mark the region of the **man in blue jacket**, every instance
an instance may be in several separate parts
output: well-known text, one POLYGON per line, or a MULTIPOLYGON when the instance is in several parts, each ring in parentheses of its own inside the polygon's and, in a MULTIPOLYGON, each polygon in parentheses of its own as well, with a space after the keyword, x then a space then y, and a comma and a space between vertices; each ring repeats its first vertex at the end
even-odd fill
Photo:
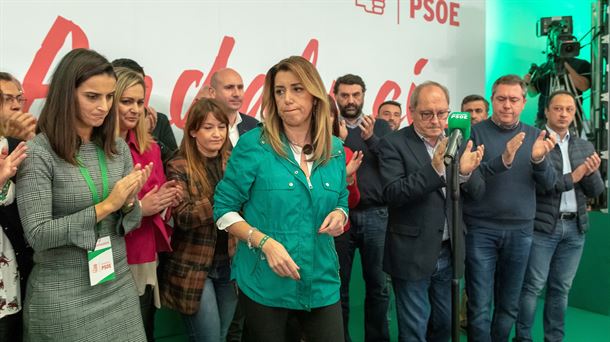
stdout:
POLYGON ((550 161, 558 176, 555 185, 550 190, 538 189, 536 202, 536 214, 532 246, 528 265, 521 294, 516 333, 516 341, 532 341, 531 329, 534 319, 537 298, 547 284, 544 313, 544 331, 545 341, 562 341, 564 336, 564 317, 567 306, 568 294, 579 264, 585 241, 585 233, 588 227, 587 199, 600 195, 605 189, 599 170, 601 160, 590 142, 571 135, 569 129, 574 119, 576 108, 574 95, 566 91, 558 91, 551 94, 545 110, 547 121, 546 128, 549 133, 556 136, 558 143, 549 154, 550 161))

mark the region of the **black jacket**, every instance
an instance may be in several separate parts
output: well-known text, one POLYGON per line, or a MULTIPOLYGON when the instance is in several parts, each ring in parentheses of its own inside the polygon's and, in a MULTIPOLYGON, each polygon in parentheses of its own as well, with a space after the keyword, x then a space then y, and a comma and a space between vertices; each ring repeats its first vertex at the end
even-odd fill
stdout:
MULTIPOLYGON (((588 176, 584 176, 581 181, 575 184, 572 181, 571 174, 563 174, 563 160, 559 144, 546 156, 551 158, 551 162, 558 176, 555 185, 551 190, 546 191, 537 185, 535 226, 535 230, 547 233, 553 233, 560 211, 561 195, 564 192, 574 189, 576 194, 578 226, 580 231, 584 233, 588 228, 587 198, 596 197, 604 191, 604 184, 599 171, 588 176)), ((594 153, 594 147, 590 142, 576 137, 570 137, 568 144, 568 152, 570 159, 570 163, 573 171, 583 163, 586 158, 594 153)))
MULTIPOLYGON (((447 186, 445 178, 438 175, 432 166, 430 157, 422 140, 416 133, 413 126, 408 126, 384 137, 380 143, 380 171, 384 197, 388 204, 389 214, 388 227, 386 235, 383 268, 391 276, 410 281, 415 281, 428 278, 433 274, 441 247, 445 222, 447 222, 453 248, 458 243, 463 246, 463 234, 457 237, 452 236, 452 204, 449 193, 444 194, 442 188, 447 186)), ((456 270, 457 274, 463 274, 464 248, 457 248, 459 264, 456 270)), ((460 226, 462 233, 464 227, 460 212, 460 226)), ((451 170, 447 168, 447 176, 451 170)))

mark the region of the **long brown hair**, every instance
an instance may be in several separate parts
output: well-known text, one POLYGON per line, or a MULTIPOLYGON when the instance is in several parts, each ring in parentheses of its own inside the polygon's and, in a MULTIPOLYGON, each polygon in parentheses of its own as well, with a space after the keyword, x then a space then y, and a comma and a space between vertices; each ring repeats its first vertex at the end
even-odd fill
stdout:
POLYGON ((277 154, 286 157, 285 145, 281 137, 284 132, 283 124, 278 111, 278 107, 275 101, 274 91, 275 85, 275 77, 279 71, 290 71, 298 78, 305 88, 314 98, 314 104, 312 110, 312 114, 310 132, 314 149, 312 160, 324 163, 330 159, 331 151, 331 126, 330 109, 327 94, 323 83, 319 74, 313 65, 309 61, 302 57, 298 56, 292 56, 281 61, 272 67, 266 75, 263 92, 262 109, 262 117, 264 118, 263 135, 277 154))
POLYGON ((213 193, 213 188, 208 179, 206 168, 206 159, 198 149, 196 139, 191 136, 191 132, 199 130, 209 115, 226 125, 226 131, 225 140, 219 152, 222 165, 225 165, 229 155, 229 121, 226 108, 222 103, 214 99, 203 98, 194 103, 189 110, 186 122, 184 128, 184 133, 180 148, 180 154, 185 158, 187 165, 187 171, 189 187, 194 188, 198 188, 200 192, 206 196, 211 196, 213 193))
MULTIPOLYGON (((105 57, 92 50, 79 48, 71 51, 59 62, 52 76, 47 96, 38 121, 37 133, 45 133, 55 153, 67 162, 77 166, 76 155, 81 143, 80 139, 77 133, 75 123, 79 114, 80 108, 76 94, 76 89, 84 82, 93 76, 108 75, 116 78, 112 66, 105 57)), ((117 153, 115 145, 115 137, 116 117, 114 108, 115 100, 112 105, 106 118, 101 126, 93 128, 92 132, 91 141, 103 149, 106 155, 110 157, 117 153)))

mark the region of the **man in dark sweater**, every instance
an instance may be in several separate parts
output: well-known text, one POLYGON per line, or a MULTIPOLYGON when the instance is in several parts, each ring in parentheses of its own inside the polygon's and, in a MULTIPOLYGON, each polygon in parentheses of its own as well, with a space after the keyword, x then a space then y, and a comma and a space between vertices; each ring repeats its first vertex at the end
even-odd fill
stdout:
POLYGON ((544 341, 562 341, 564 337, 564 317, 568 301, 568 294, 579 264, 585 241, 585 233, 588 227, 587 197, 596 197, 604 191, 604 183, 598 170, 601 162, 591 143, 570 135, 569 129, 576 112, 576 102, 573 94, 566 91, 558 91, 551 94, 545 112, 549 134, 556 135, 558 143, 548 156, 558 176, 554 187, 547 191, 537 190, 536 217, 531 252, 521 294, 519 313, 516 326, 516 341, 532 341, 531 329, 533 324, 537 300, 545 285, 547 285, 544 307, 544 341))
POLYGON ((476 146, 485 145, 485 155, 479 168, 474 171, 469 182, 464 185, 472 191, 483 191, 482 199, 475 200, 464 197, 464 220, 468 228, 466 239, 466 283, 468 298, 468 341, 507 341, 518 312, 518 302, 531 245, 536 203, 536 187, 549 190, 554 184, 556 176, 545 155, 555 146, 555 137, 546 138, 546 132, 520 122, 520 115, 525 105, 526 85, 518 75, 507 75, 496 80, 492 88, 492 117, 472 127, 472 139, 476 146), (494 300, 493 323, 490 318, 492 296, 494 300))
POLYGON ((392 131, 385 120, 375 120, 372 116, 363 114, 362 110, 366 88, 364 82, 359 76, 348 74, 337 79, 334 86, 334 93, 340 112, 341 120, 345 120, 348 130, 348 135, 344 144, 354 152, 362 151, 364 155, 362 163, 357 172, 358 182, 361 198, 358 206, 350 211, 351 229, 336 239, 336 245, 340 263, 341 295, 345 336, 345 341, 351 341, 348 330, 349 314, 349 285, 353 259, 357 247, 360 251, 363 275, 366 287, 365 304, 365 341, 389 341, 389 329, 387 317, 389 298, 386 274, 381 270, 384 251, 384 244, 388 215, 387 207, 383 199, 383 191, 380 178, 378 156, 379 139, 392 131))

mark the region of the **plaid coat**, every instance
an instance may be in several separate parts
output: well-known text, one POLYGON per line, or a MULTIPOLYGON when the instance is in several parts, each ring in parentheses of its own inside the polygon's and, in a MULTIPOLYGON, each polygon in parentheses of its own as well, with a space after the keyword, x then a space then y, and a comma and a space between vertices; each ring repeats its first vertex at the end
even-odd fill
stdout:
MULTIPOLYGON (((171 244, 173 252, 166 261, 161 272, 160 292, 161 300, 163 306, 177 311, 183 314, 195 314, 200 306, 200 301, 205 281, 213 260, 217 235, 217 228, 213 219, 213 198, 201 194, 196 187, 189 187, 186 161, 183 156, 179 155, 168 162, 167 169, 167 180, 177 180, 184 190, 183 200, 173 211, 174 224, 175 228, 172 238, 171 244)), ((235 253, 236 240, 229 235, 229 257, 235 253)))

